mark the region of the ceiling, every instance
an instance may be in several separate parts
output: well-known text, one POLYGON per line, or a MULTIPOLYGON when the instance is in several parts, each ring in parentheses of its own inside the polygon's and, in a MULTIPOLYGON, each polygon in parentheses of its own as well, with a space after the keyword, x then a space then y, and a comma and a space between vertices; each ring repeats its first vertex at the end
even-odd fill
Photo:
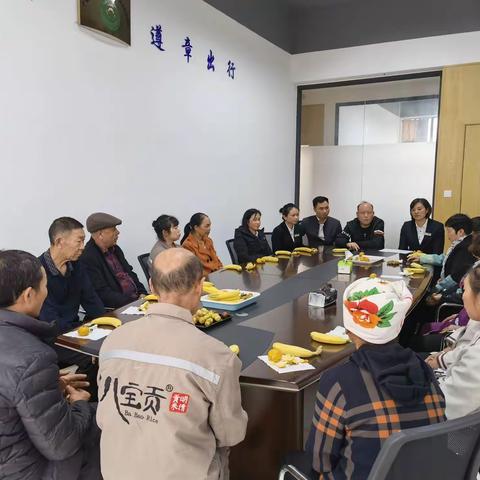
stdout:
POLYGON ((293 54, 424 37, 474 31, 480 30, 480 0, 288 0, 203 0, 261 36, 288 52, 293 54))

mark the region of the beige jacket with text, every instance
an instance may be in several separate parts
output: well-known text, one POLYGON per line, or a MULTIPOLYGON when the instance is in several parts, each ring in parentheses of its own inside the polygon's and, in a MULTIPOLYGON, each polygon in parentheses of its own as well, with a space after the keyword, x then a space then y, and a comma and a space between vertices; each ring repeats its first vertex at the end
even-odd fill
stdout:
POLYGON ((241 442, 245 436, 248 414, 242 409, 239 381, 241 362, 223 343, 203 333, 194 326, 190 312, 178 306, 160 303, 149 307, 148 314, 141 319, 127 323, 110 334, 104 341, 100 353, 97 421, 102 430, 101 445, 101 461, 102 473, 105 480, 138 480, 150 478, 196 480, 228 479, 228 448, 241 442))

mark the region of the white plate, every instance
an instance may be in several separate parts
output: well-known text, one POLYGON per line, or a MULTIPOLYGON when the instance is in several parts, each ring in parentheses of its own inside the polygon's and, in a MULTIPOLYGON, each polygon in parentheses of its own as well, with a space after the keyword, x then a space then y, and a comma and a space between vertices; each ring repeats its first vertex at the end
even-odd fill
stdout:
MULTIPOLYGON (((240 291, 243 293, 252 294, 251 297, 242 301, 234 303, 224 303, 226 302, 212 300, 208 298, 208 294, 202 296, 200 300, 203 306, 207 308, 219 309, 224 310, 231 311, 235 311, 245 307, 255 302, 260 295, 261 294, 257 292, 245 291, 240 291)), ((226 290, 234 290, 232 289, 223 289, 226 290)))
POLYGON ((352 256, 352 260, 355 265, 370 265, 384 261, 384 257, 370 255, 366 255, 367 258, 368 256, 369 261, 367 262, 360 261, 358 255, 352 256))

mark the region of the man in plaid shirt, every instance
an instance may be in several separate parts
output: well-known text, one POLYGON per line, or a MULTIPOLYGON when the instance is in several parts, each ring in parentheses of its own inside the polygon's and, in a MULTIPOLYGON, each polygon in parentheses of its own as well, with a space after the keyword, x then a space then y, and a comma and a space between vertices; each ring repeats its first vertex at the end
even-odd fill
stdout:
POLYGON ((445 401, 431 369, 413 352, 400 346, 396 341, 412 299, 411 295, 403 281, 392 283, 383 280, 366 278, 356 281, 347 288, 344 295, 344 325, 356 349, 347 363, 328 370, 320 379, 312 426, 306 449, 312 456, 312 468, 320 474, 320 479, 366 479, 384 441, 393 433, 404 429, 427 425, 444 421, 445 401))

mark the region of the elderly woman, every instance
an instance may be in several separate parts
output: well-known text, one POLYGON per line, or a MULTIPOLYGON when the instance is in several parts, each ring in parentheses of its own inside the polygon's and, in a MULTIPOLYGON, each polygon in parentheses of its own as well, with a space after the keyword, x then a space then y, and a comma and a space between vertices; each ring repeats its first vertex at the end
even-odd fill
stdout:
POLYGON ((209 217, 205 214, 200 212, 194 214, 184 228, 184 236, 181 241, 182 247, 192 252, 201 261, 203 268, 203 272, 205 276, 221 268, 222 263, 217 255, 213 242, 209 236, 211 229, 211 222, 209 217))
POLYGON ((455 347, 449 351, 444 351, 439 354, 429 357, 426 361, 432 368, 447 367, 445 376, 440 379, 440 386, 445 396, 446 406, 446 415, 449 420, 469 414, 480 407, 480 266, 478 265, 470 269, 465 281, 463 298, 465 309, 470 319, 467 324, 461 331, 457 330, 455 347))
POLYGON ((412 302, 412 296, 403 281, 392 283, 383 280, 366 278, 355 281, 345 290, 343 314, 345 328, 356 349, 347 362, 326 371, 320 378, 313 422, 306 448, 312 456, 312 468, 323 478, 366 479, 384 442, 391 434, 400 430, 444 421, 444 399, 432 370, 413 352, 400 346, 396 340, 407 312, 412 302))
POLYGON ((177 218, 169 215, 160 215, 152 224, 153 227, 157 236, 157 241, 151 251, 149 258, 150 263, 152 264, 156 256, 162 251, 169 248, 174 248, 178 246, 174 243, 178 241, 181 235, 180 229, 178 228, 179 224, 177 218))
POLYGON ((271 255, 272 251, 266 239, 263 228, 261 230, 261 212, 253 208, 247 210, 243 216, 241 226, 236 229, 234 237, 234 247, 240 263, 255 262, 260 257, 271 255))

